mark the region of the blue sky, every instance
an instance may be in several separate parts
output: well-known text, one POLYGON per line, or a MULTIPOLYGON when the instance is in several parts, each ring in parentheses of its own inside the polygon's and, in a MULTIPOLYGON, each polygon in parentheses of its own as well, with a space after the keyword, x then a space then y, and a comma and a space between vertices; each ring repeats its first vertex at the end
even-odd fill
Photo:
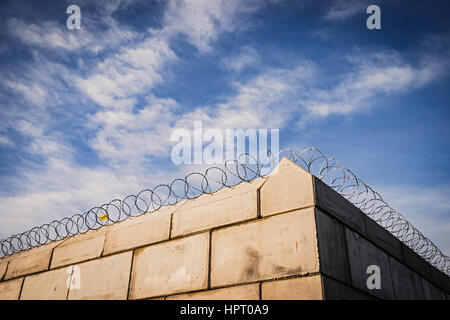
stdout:
POLYGON ((0 14, 0 238, 59 218, 81 212, 108 201, 181 176, 195 168, 188 166, 175 166, 170 160, 170 133, 177 128, 193 128, 193 120, 202 120, 205 126, 215 128, 280 128, 280 148, 288 147, 298 151, 313 145, 329 156, 333 156, 381 194, 385 200, 405 216, 446 253, 450 253, 450 173, 449 84, 450 30, 448 1, 278 1, 274 0, 172 1, 18 1, 2 1, 0 14), (381 7, 381 30, 367 30, 365 10, 370 3, 381 7), (81 8, 81 30, 68 30, 66 8, 73 3, 81 8))

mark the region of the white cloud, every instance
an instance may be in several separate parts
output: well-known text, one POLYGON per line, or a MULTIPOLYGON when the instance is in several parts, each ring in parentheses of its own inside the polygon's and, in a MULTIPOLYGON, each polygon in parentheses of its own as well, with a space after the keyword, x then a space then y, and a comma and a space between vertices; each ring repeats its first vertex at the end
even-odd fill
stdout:
POLYGON ((201 52, 206 52, 211 50, 211 42, 217 39, 220 34, 244 28, 246 24, 245 15, 255 12, 264 6, 267 1, 257 0, 249 0, 245 1, 235 0, 173 0, 169 2, 164 19, 164 31, 169 35, 173 35, 184 34, 193 45, 201 52))
POLYGON ((27 153, 33 155, 37 155, 44 156, 47 160, 52 158, 67 159, 72 152, 71 146, 65 141, 65 137, 60 133, 53 131, 51 133, 45 132, 46 126, 49 124, 45 121, 31 120, 19 120, 14 123, 14 129, 27 138, 29 142, 21 146, 21 150, 23 154, 27 153))
POLYGON ((295 99, 301 91, 303 87, 303 83, 307 83, 314 74, 314 68, 312 64, 305 63, 295 66, 291 69, 270 69, 264 73, 251 79, 246 83, 236 83, 237 94, 228 99, 228 101, 218 106, 217 113, 219 118, 225 127, 260 128, 278 128, 284 125, 290 119, 290 115, 297 113, 298 103, 295 99))
POLYGON ((147 105, 143 108, 135 113, 130 111, 116 110, 101 111, 95 114, 90 120, 90 125, 95 128, 100 128, 95 137, 90 142, 91 147, 95 150, 100 157, 106 159, 111 165, 130 166, 141 166, 147 156, 154 156, 158 158, 165 156, 169 153, 168 147, 171 143, 169 139, 170 138, 171 126, 176 118, 175 113, 178 107, 177 103, 170 99, 159 99, 149 96, 147 105))
POLYGON ((0 145, 7 146, 14 146, 14 142, 9 139, 8 137, 4 136, 0 136, 0 145))
POLYGON ((183 128, 191 131, 195 120, 202 120, 205 128, 214 128, 224 131, 228 128, 262 128, 273 129, 283 127, 298 110, 298 102, 293 102, 293 97, 297 95, 302 82, 309 78, 313 73, 313 65, 305 64, 292 69, 271 69, 244 82, 238 82, 234 84, 235 92, 227 97, 223 98, 223 102, 208 106, 200 106, 191 111, 184 111, 175 100, 157 98, 151 95, 147 97, 147 103, 136 111, 129 109, 106 109, 98 112, 89 119, 89 125, 96 130, 96 135, 89 142, 91 148, 110 165, 118 168, 149 167, 148 158, 159 159, 166 159, 170 154, 171 148, 175 143, 169 140, 172 131, 179 128, 183 128))
POLYGON ((136 96, 151 88, 157 83, 163 81, 160 72, 162 68, 170 62, 176 60, 176 55, 170 48, 165 38, 154 37, 150 37, 135 46, 130 46, 122 50, 118 53, 109 57, 99 64, 91 75, 86 78, 78 78, 76 82, 81 91, 88 95, 93 101, 104 107, 113 107, 123 109, 129 109, 134 105, 136 96))
POLYGON ((97 53, 106 48, 110 48, 133 39, 137 37, 137 33, 130 30, 125 26, 119 24, 113 19, 105 17, 98 20, 84 15, 82 17, 82 28, 78 30, 69 30, 64 23, 51 20, 45 21, 40 24, 29 23, 20 19, 14 18, 8 19, 6 26, 10 35, 28 46, 46 49, 50 49, 55 53, 59 52, 64 53, 76 51, 97 53), (103 31, 97 32, 100 27, 103 31))
POLYGON ((83 213, 79 210, 87 210, 91 207, 110 201, 115 197, 124 196, 133 191, 138 191, 138 183, 135 177, 117 175, 106 169, 92 169, 75 167, 70 163, 52 158, 43 171, 24 171, 27 183, 26 187, 21 187, 22 192, 13 196, 0 197, 0 206, 5 209, 0 217, 0 233, 3 238, 15 233, 25 231, 35 226, 78 213, 83 213))
POLYGON ((368 1, 354 0, 335 0, 328 9, 325 14, 324 18, 328 20, 342 20, 350 17, 358 13, 365 14, 367 6, 370 4, 368 1))
MULTIPOLYGON (((172 38, 180 34, 185 34, 192 43, 197 46, 200 51, 208 51, 210 47, 210 42, 216 39, 221 33, 230 31, 237 27, 235 19, 241 13, 254 11, 258 6, 252 1, 242 3, 238 1, 205 1, 201 0, 189 1, 170 1, 164 17, 164 23, 161 30, 153 30, 141 41, 129 44, 119 52, 108 57, 95 68, 87 78, 78 78, 77 83, 78 87, 94 101, 104 107, 131 108, 136 101, 135 96, 142 93, 162 81, 161 70, 178 59, 170 47, 170 42, 172 38)), ((163 70, 167 73, 167 69, 163 70)))
MULTIPOLYGON (((231 1, 218 0, 214 1, 206 0, 181 1, 175 0, 169 3, 165 13, 163 26, 161 30, 150 30, 143 40, 128 45, 119 52, 108 57, 95 68, 87 78, 78 78, 77 83, 78 87, 95 102, 105 107, 131 108, 135 102, 135 96, 151 88, 157 83, 162 81, 161 72, 162 68, 175 61, 177 57, 170 47, 170 40, 180 34, 184 34, 201 51, 208 51, 210 47, 210 42, 216 39, 221 33, 233 30, 238 26, 236 19, 241 13, 247 13, 255 11, 261 5, 256 1, 248 1, 244 3, 235 0, 231 1)), ((167 69, 163 70, 167 73, 167 69)))
POLYGON ((349 58, 354 65, 354 72, 347 73, 329 90, 316 89, 316 83, 320 68, 312 62, 302 62, 291 68, 270 68, 244 82, 234 82, 235 92, 224 98, 221 102, 206 106, 199 106, 193 110, 182 113, 181 108, 175 101, 168 99, 158 99, 150 96, 148 104, 135 113, 129 108, 116 109, 98 112, 91 120, 93 127, 101 128, 91 142, 91 146, 100 156, 123 165, 124 162, 135 163, 146 156, 166 156, 172 144, 168 138, 172 130, 179 128, 192 129, 194 120, 202 120, 205 127, 223 130, 227 128, 283 128, 289 122, 301 116, 305 122, 318 117, 326 117, 332 114, 350 114, 372 106, 378 93, 390 94, 424 85, 439 75, 433 71, 439 64, 429 64, 422 67, 413 67, 405 63, 398 57, 362 57, 357 55, 349 58))
POLYGON ((237 54, 225 57, 222 61, 223 66, 228 69, 232 70, 236 72, 239 72, 248 67, 257 65, 260 61, 260 57, 257 51, 250 47, 246 46, 239 49, 237 54))
MULTIPOLYGON (((9 104, 22 105, 22 111, 27 110, 27 113, 17 114, 18 116, 25 117, 29 116, 28 113, 35 115, 39 112, 41 118, 46 116, 45 111, 55 107, 60 107, 64 103, 69 104, 75 101, 79 102, 79 97, 75 97, 76 92, 71 89, 74 74, 73 70, 61 63, 52 61, 44 55, 36 51, 32 51, 32 55, 31 59, 16 67, 15 72, 5 72, 0 75, 0 80, 4 86, 10 92, 16 94, 9 104)), ((7 104, 6 100, 1 103, 7 104)))
POLYGON ((15 91, 24 97, 27 102, 33 105, 42 105, 45 103, 47 95, 45 90, 41 86, 36 83, 29 83, 29 84, 18 81, 13 81, 4 79, 3 84, 10 89, 15 91))
POLYGON ((83 46, 90 41, 86 36, 90 38, 88 33, 82 32, 84 36, 80 38, 77 33, 66 30, 54 21, 47 21, 39 25, 33 24, 29 24, 21 20, 14 18, 8 20, 7 26, 10 30, 11 34, 24 43, 28 45, 35 46, 68 50, 73 50, 83 46))
MULTIPOLYGON (((137 112, 133 110, 137 96, 147 95, 154 85, 163 81, 162 72, 167 76, 169 66, 178 59, 170 47, 171 38, 181 33, 186 35, 201 50, 206 50, 210 42, 220 34, 236 27, 233 23, 235 16, 239 13, 252 11, 255 4, 251 6, 247 4, 241 5, 233 1, 174 1, 169 3, 165 16, 162 31, 151 30, 149 35, 140 42, 126 46, 119 53, 111 55, 96 66, 86 78, 79 77, 76 82, 81 91, 98 104, 106 108, 106 112, 101 110, 91 118, 90 125, 94 128, 99 128, 94 139, 90 139, 90 145, 102 158, 109 159, 111 163, 137 162, 146 156, 160 156, 167 153, 170 143, 167 139, 177 117, 180 123, 193 121, 198 116, 209 119, 217 125, 240 125, 246 119, 258 118, 266 113, 256 111, 263 109, 262 105, 273 103, 285 88, 285 84, 275 78, 261 77, 248 87, 236 84, 239 94, 234 101, 220 105, 213 115, 207 113, 212 109, 205 107, 184 115, 175 115, 176 102, 165 99, 156 99, 149 95, 149 103, 137 112), (259 105, 253 111, 246 110, 250 103, 259 105)), ((249 49, 243 52, 248 55, 252 53, 255 60, 258 53, 249 49)), ((257 123, 261 125, 264 121, 247 121, 245 125, 257 123)), ((266 115, 265 119, 278 119, 275 117, 266 115)))
POLYGON ((235 82, 233 86, 235 90, 221 102, 214 105, 199 107, 194 110, 179 116, 175 126, 178 128, 191 128, 194 120, 202 120, 204 125, 213 128, 225 131, 228 128, 266 128, 270 129, 281 128, 299 111, 299 101, 296 100, 303 87, 303 83, 308 81, 314 74, 314 66, 309 63, 303 63, 296 66, 291 69, 269 68, 264 72, 251 78, 244 82, 235 82))
POLYGON ((448 62, 438 59, 424 60, 419 66, 414 66, 402 60, 398 55, 390 53, 379 53, 374 55, 358 55, 349 57, 349 61, 354 65, 355 70, 344 75, 339 83, 330 89, 324 90, 316 89, 312 87, 304 98, 304 105, 308 111, 310 117, 326 117, 332 114, 348 114, 361 111, 374 105, 379 94, 390 94, 403 92, 424 86, 442 76, 446 69, 448 62))

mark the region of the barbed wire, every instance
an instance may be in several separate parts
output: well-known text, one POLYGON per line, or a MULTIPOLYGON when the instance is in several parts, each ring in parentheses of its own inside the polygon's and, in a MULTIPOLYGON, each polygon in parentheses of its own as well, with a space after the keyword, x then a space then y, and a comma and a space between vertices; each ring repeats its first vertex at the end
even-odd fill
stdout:
POLYGON ((183 200, 194 199, 205 194, 211 194, 223 188, 231 188, 242 182, 250 182, 255 179, 268 175, 278 163, 278 159, 284 156, 296 163, 320 179, 413 250, 432 265, 446 274, 450 276, 450 259, 430 240, 426 237, 402 215, 387 204, 379 194, 361 180, 350 170, 339 165, 337 160, 326 156, 313 146, 298 153, 286 148, 277 154, 269 155, 263 162, 247 153, 242 154, 236 159, 227 161, 221 166, 211 166, 203 173, 193 172, 168 184, 160 184, 151 189, 145 189, 134 195, 129 195, 122 199, 116 199, 97 207, 92 208, 86 212, 50 222, 0 241, 0 254, 6 256, 51 242, 63 239, 137 216, 147 213, 157 212, 161 208, 169 205, 173 205, 183 200))

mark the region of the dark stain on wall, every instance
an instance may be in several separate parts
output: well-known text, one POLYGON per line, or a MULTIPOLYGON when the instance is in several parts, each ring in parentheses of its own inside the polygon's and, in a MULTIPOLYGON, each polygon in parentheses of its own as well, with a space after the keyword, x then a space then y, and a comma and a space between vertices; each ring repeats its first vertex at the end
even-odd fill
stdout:
POLYGON ((260 257, 258 251, 251 247, 248 247, 246 251, 247 257, 247 265, 244 272, 245 272, 244 277, 246 279, 254 279, 258 277, 259 273, 259 269, 260 257))

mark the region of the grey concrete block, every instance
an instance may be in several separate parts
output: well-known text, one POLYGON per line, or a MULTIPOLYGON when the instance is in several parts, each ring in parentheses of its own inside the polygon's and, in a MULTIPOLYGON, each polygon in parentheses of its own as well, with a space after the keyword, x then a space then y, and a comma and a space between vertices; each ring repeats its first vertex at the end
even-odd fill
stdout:
POLYGON ((365 223, 365 214, 338 193, 316 177, 314 177, 315 202, 317 207, 318 207, 323 211, 333 216, 343 223, 361 234, 365 234, 366 230, 365 223))
POLYGON ((384 299, 395 299, 392 283, 391 272, 387 254, 356 233, 347 228, 346 227, 346 232, 348 252, 350 263, 350 267, 353 286, 375 296, 384 299), (368 289, 367 284, 367 280, 371 274, 367 274, 367 268, 372 265, 376 265, 380 268, 381 276, 381 289, 368 289))
POLYGON ((439 289, 434 285, 430 282, 425 279, 426 278, 421 277, 422 284, 424 291, 424 299, 429 300, 445 300, 446 296, 445 292, 439 289))
POLYGON ((403 260, 405 264, 406 265, 421 275, 430 280, 431 278, 431 266, 427 261, 422 258, 416 253, 411 249, 405 245, 402 248, 404 260, 403 260))
POLYGON ((445 292, 450 293, 450 277, 445 274, 434 267, 430 265, 430 274, 431 278, 429 280, 432 282, 437 286, 444 290, 445 292))
POLYGON ((405 246, 402 242, 383 227, 369 217, 365 215, 366 231, 366 235, 367 239, 376 245, 384 250, 389 254, 394 257, 398 260, 403 262, 403 257, 402 246, 405 246))
POLYGON ((354 288, 346 285, 329 277, 322 275, 322 279, 324 298, 326 300, 376 300, 377 298, 354 288))
POLYGON ((316 228, 319 251, 320 272, 329 275, 346 283, 351 284, 350 271, 347 252, 345 230, 343 225, 337 220, 317 209, 315 209, 316 228))
POLYGON ((394 290, 395 295, 398 300, 424 300, 424 293, 421 278, 418 274, 414 272, 403 264, 399 262, 395 259, 389 256, 389 259, 394 290))
POLYGON ((404 260, 405 265, 406 265, 415 271, 420 275, 424 277, 436 286, 446 292, 450 292, 450 277, 445 274, 437 269, 416 253, 411 249, 405 245, 403 245, 402 248, 404 260))

